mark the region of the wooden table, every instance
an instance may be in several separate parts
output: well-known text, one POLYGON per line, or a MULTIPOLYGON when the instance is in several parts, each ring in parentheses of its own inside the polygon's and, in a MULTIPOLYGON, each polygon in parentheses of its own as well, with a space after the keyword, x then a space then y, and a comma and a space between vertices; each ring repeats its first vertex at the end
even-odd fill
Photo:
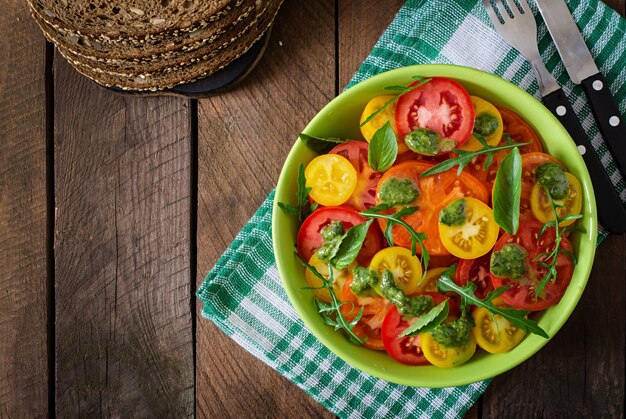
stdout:
MULTIPOLYGON (((141 98, 120 96, 98 86, 76 73, 45 40, 30 18, 24 1, 4 0, 0 22, 0 418, 61 417, 174 417, 273 416, 331 417, 329 413, 290 382, 248 354, 202 316, 194 292, 212 265, 275 185, 282 163, 298 132, 348 81, 403 2, 333 1, 287 1, 280 12, 265 56, 252 74, 234 90, 209 99, 194 100, 166 97, 141 98)), ((537 417, 572 416, 617 417, 624 414, 625 236, 612 236, 599 248, 590 282, 575 312, 559 334, 531 360, 495 379, 468 417, 537 417)), ((624 0, 607 1, 623 15, 624 0)))

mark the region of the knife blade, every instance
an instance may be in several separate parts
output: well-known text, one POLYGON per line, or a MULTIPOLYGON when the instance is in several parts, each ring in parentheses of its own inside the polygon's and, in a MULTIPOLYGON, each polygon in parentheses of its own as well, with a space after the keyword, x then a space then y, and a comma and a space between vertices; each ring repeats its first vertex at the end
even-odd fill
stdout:
POLYGON ((626 178, 626 123, 610 91, 609 86, 596 64, 580 32, 566 3, 562 0, 535 0, 559 54, 572 81, 576 84, 581 84, 589 101, 591 109, 595 119, 619 170, 626 178))

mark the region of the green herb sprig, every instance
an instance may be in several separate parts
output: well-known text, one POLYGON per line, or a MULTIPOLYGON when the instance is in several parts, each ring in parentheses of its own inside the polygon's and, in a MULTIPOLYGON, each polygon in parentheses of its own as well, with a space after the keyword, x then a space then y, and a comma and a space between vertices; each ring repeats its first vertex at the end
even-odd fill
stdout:
POLYGON ((418 232, 402 218, 412 214, 420 208, 416 206, 411 206, 405 207, 392 214, 388 214, 381 212, 393 208, 393 204, 381 203, 358 214, 366 218, 377 218, 386 220, 387 224, 384 233, 385 238, 390 246, 394 246, 394 242, 393 238, 392 229, 394 225, 399 225, 406 229, 410 236, 411 242, 411 247, 412 255, 416 255, 417 251, 417 245, 420 245, 421 255, 421 262, 423 266, 423 275, 420 284, 424 280, 428 267, 430 256, 423 242, 428 238, 424 232, 418 232))
POLYGON ((349 267, 355 260, 362 247, 370 226, 374 220, 369 220, 363 223, 359 224, 352 227, 344 234, 328 259, 335 268, 340 270, 349 267))
POLYGON ((548 198, 553 214, 554 220, 544 224, 537 235, 540 239, 547 229, 554 228, 555 234, 554 249, 539 254, 532 260, 548 270, 535 289, 535 298, 536 300, 549 281, 555 282, 557 278, 557 267, 559 254, 563 254, 570 258, 573 264, 578 264, 575 255, 570 251, 566 249, 561 249, 561 242, 564 234, 570 231, 574 231, 585 232, 584 228, 575 226, 571 226, 561 227, 560 224, 564 221, 581 219, 583 214, 570 214, 560 217, 557 210, 561 206, 555 203, 547 188, 543 187, 548 198))
POLYGON ((362 345, 366 340, 355 334, 354 329, 355 325, 359 322, 363 315, 364 307, 361 307, 358 314, 350 322, 346 319, 341 311, 341 307, 346 304, 353 304, 348 302, 341 302, 335 293, 332 285, 334 281, 333 269, 331 263, 328 264, 329 274, 328 280, 321 274, 312 265, 308 264, 296 251, 295 255, 304 267, 312 272, 323 284, 319 287, 304 287, 303 290, 314 290, 325 289, 329 292, 331 299, 331 303, 326 303, 315 297, 315 302, 318 312, 327 325, 331 326, 335 331, 343 330, 346 334, 350 341, 358 345, 362 345))
POLYGON ((385 90, 400 91, 398 93, 384 103, 364 120, 360 125, 361 128, 373 119, 373 118, 385 109, 386 109, 388 105, 392 103, 396 100, 402 95, 422 86, 431 80, 430 78, 425 78, 421 76, 412 76, 411 78, 417 81, 415 85, 407 87, 407 86, 394 85, 385 87, 385 90))
POLYGON ((452 152, 456 153, 458 156, 444 161, 429 169, 422 173, 419 177, 425 177, 444 172, 458 165, 457 175, 460 175, 463 169, 472 161, 477 157, 485 154, 487 157, 484 164, 484 170, 487 170, 492 163, 495 153, 502 150, 507 150, 531 144, 529 142, 525 143, 515 143, 508 134, 503 134, 506 144, 499 146, 492 146, 488 144, 484 138, 478 134, 474 133, 474 135, 484 148, 474 151, 469 151, 458 149, 453 149, 452 152))
POLYGON ((315 203, 312 207, 309 203, 308 196, 312 188, 306 186, 306 181, 304 165, 300 163, 297 182, 297 190, 296 194, 297 204, 295 205, 279 202, 278 205, 284 212, 290 215, 297 216, 299 221, 301 222, 310 215, 312 211, 314 211, 317 206, 315 203))
POLYGON ((464 286, 457 285, 452 278, 456 270, 456 264, 443 272, 437 284, 440 292, 453 292, 457 294, 461 297, 462 308, 472 305, 485 308, 493 315, 499 315, 511 323, 525 332, 536 334, 545 338, 549 338, 546 332, 534 321, 525 317, 532 311, 524 310, 499 307, 493 304, 493 300, 508 290, 508 286, 500 287, 488 293, 484 299, 478 298, 474 293, 476 286, 473 282, 469 282, 464 286))
POLYGON ((442 323, 449 316, 449 309, 448 298, 420 317, 412 324, 400 333, 398 337, 410 336, 414 336, 421 333, 425 333, 433 330, 442 323))

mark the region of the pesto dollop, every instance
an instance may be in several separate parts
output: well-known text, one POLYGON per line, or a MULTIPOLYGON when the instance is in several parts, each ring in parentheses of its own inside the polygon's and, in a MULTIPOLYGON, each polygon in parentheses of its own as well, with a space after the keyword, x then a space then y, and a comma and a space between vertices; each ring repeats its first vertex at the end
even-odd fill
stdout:
POLYGON ((514 243, 509 243, 503 246, 501 250, 493 252, 490 261, 490 269, 492 274, 498 277, 517 279, 526 273, 526 261, 528 254, 522 246, 514 243))
POLYGON ((431 332, 433 339, 443 346, 451 348, 459 347, 465 345, 470 341, 471 331, 474 326, 474 322, 471 316, 470 316, 464 312, 461 317, 449 323, 443 323, 438 326, 431 332))
POLYGON ((364 295, 371 294, 372 286, 378 283, 379 279, 375 271, 358 265, 353 269, 353 280, 350 286, 352 292, 356 295, 364 295))
POLYGON ((414 182, 409 179, 403 179, 392 177, 384 182, 381 186, 378 196, 381 202, 391 204, 389 205, 407 204, 412 203, 419 195, 419 191, 414 182))
POLYGON ((384 270, 381 276, 380 288, 384 297, 394 304, 402 315, 417 317, 430 310, 434 305, 432 297, 424 295, 412 297, 406 296, 402 290, 396 287, 392 271, 384 270))
POLYGON ((450 226, 458 226, 463 225, 466 221, 467 216, 466 209, 466 201, 463 197, 454 201, 445 207, 440 211, 439 217, 439 221, 443 224, 450 226))
POLYGON ((317 254, 320 260, 328 261, 328 260, 335 252, 340 243, 342 238, 344 234, 344 227, 342 221, 333 221, 327 226, 321 229, 321 235, 325 243, 317 250, 317 254))
POLYGON ((545 188, 553 199, 564 199, 567 195, 569 188, 569 182, 562 167, 554 163, 545 163, 537 168, 536 173, 536 181, 545 188))
POLYGON ((498 119, 494 116, 488 113, 481 113, 480 115, 476 116, 473 131, 483 136, 487 136, 491 135, 498 129, 499 125, 498 119))
POLYGON ((409 149, 417 153, 421 154, 434 156, 435 155, 452 150, 456 144, 456 142, 448 139, 444 139, 437 133, 431 130, 424 128, 418 128, 405 136, 405 143, 409 149))

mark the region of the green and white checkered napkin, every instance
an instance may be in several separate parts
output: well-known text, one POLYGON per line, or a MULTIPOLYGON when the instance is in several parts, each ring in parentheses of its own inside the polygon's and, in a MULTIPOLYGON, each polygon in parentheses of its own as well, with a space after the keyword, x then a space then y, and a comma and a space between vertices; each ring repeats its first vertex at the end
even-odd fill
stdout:
MULTIPOLYGON (((455 388, 436 389, 407 387, 386 382, 356 370, 337 357, 318 341, 302 323, 283 290, 274 259, 271 236, 271 214, 274 194, 272 193, 236 238, 207 277, 196 294, 204 304, 203 314, 248 351, 289 379, 334 413, 341 417, 459 417, 466 412, 487 387, 488 381, 455 388)), ((478 68, 510 80, 538 97, 538 87, 530 67, 519 54, 503 42, 492 28, 480 0, 411 0, 404 5, 347 87, 383 71, 419 63, 450 63, 478 68)), ((598 0, 570 0, 569 5, 597 62, 619 103, 621 112, 626 114, 626 21, 598 0)), ((541 22, 538 29, 540 50, 548 68, 559 81, 582 122, 623 200, 626 201, 625 184, 599 134, 588 105, 581 89, 570 81, 544 26, 541 22)))

